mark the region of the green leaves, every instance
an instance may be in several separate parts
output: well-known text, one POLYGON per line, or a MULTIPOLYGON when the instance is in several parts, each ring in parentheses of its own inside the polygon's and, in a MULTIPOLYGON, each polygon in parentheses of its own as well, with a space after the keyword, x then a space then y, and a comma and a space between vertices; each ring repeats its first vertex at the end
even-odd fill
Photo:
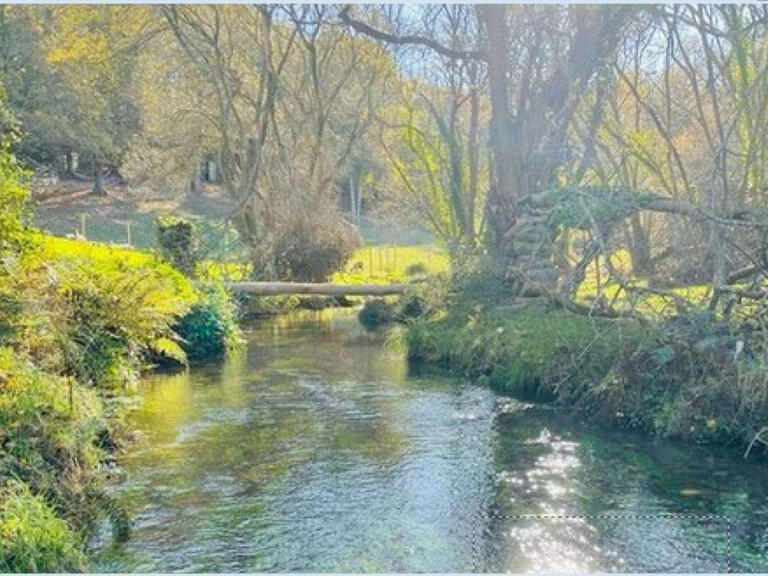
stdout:
POLYGON ((201 301, 194 305, 187 314, 182 317, 174 327, 175 332, 181 340, 181 348, 190 359, 204 359, 223 356, 227 351, 235 347, 239 342, 239 332, 235 319, 235 309, 227 294, 219 284, 208 284, 201 287, 203 294, 201 301))
POLYGON ((648 198, 647 192, 623 187, 582 186, 560 188, 541 196, 531 203, 531 208, 540 209, 549 203, 554 211, 553 217, 556 223, 569 228, 584 229, 590 229, 596 225, 602 227, 609 226, 617 223, 640 210, 643 205, 643 201, 648 198))
POLYGON ((10 113, 4 105, 4 91, 0 84, 0 257, 6 256, 10 253, 17 252, 23 248, 29 240, 24 220, 27 214, 27 204, 28 190, 23 182, 27 175, 9 149, 15 137, 15 124, 10 113))

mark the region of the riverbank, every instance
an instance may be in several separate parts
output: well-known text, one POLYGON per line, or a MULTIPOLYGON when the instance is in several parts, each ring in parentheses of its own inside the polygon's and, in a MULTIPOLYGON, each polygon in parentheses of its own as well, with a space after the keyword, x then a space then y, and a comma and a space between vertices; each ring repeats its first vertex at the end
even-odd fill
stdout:
POLYGON ((189 359, 224 355, 238 339, 233 306, 224 290, 214 283, 195 284, 152 254, 129 249, 55 237, 21 229, 19 246, 7 254, 0 271, 0 449, 0 572, 46 572, 87 570, 86 542, 100 519, 109 518, 115 542, 128 537, 129 521, 125 513, 105 492, 104 486, 126 432, 123 422, 127 406, 135 402, 135 387, 142 370, 160 364, 186 365, 189 359))
POLYGON ((524 398, 556 402, 603 423, 638 429, 659 436, 701 442, 730 443, 735 451, 760 444, 759 439, 768 422, 768 371, 760 356, 760 348, 703 312, 658 319, 644 324, 629 318, 611 319, 575 313, 540 301, 518 302, 505 298, 503 287, 482 282, 467 290, 460 290, 441 301, 436 313, 409 321, 405 337, 411 362, 440 364, 510 394, 524 398))

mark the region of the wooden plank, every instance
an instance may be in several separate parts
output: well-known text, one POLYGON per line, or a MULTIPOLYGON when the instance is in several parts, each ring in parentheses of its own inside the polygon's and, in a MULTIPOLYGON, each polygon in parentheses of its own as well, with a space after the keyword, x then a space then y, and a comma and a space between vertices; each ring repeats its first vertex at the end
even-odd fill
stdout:
POLYGON ((259 295, 284 295, 295 294, 340 296, 344 295, 353 296, 362 296, 366 295, 377 296, 400 294, 404 293, 406 284, 342 284, 320 283, 274 282, 234 282, 227 285, 230 290, 237 292, 259 295))

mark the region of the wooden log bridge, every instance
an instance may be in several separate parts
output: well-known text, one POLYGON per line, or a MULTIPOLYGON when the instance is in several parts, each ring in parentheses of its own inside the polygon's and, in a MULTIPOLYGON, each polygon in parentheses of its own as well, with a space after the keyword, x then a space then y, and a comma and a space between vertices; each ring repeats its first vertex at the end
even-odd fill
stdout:
POLYGON ((340 296, 379 296, 401 294, 405 292, 406 284, 344 284, 322 283, 275 282, 244 281, 229 283, 227 286, 231 291, 257 295, 315 295, 340 296))

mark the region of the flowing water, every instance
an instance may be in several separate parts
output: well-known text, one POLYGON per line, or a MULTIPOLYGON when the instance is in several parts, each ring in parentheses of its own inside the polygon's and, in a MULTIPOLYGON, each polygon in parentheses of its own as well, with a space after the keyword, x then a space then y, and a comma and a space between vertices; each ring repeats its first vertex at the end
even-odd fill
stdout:
POLYGON ((249 346, 233 360, 192 368, 188 373, 150 376, 142 384, 144 403, 128 421, 142 435, 120 462, 126 478, 115 486, 115 495, 133 515, 132 539, 120 545, 103 538, 93 567, 102 571, 522 572, 653 571, 768 571, 768 466, 743 461, 732 448, 693 447, 585 425, 552 408, 528 406, 446 374, 415 374, 408 371, 402 350, 383 336, 364 333, 352 311, 297 313, 260 323, 249 335, 249 346))

